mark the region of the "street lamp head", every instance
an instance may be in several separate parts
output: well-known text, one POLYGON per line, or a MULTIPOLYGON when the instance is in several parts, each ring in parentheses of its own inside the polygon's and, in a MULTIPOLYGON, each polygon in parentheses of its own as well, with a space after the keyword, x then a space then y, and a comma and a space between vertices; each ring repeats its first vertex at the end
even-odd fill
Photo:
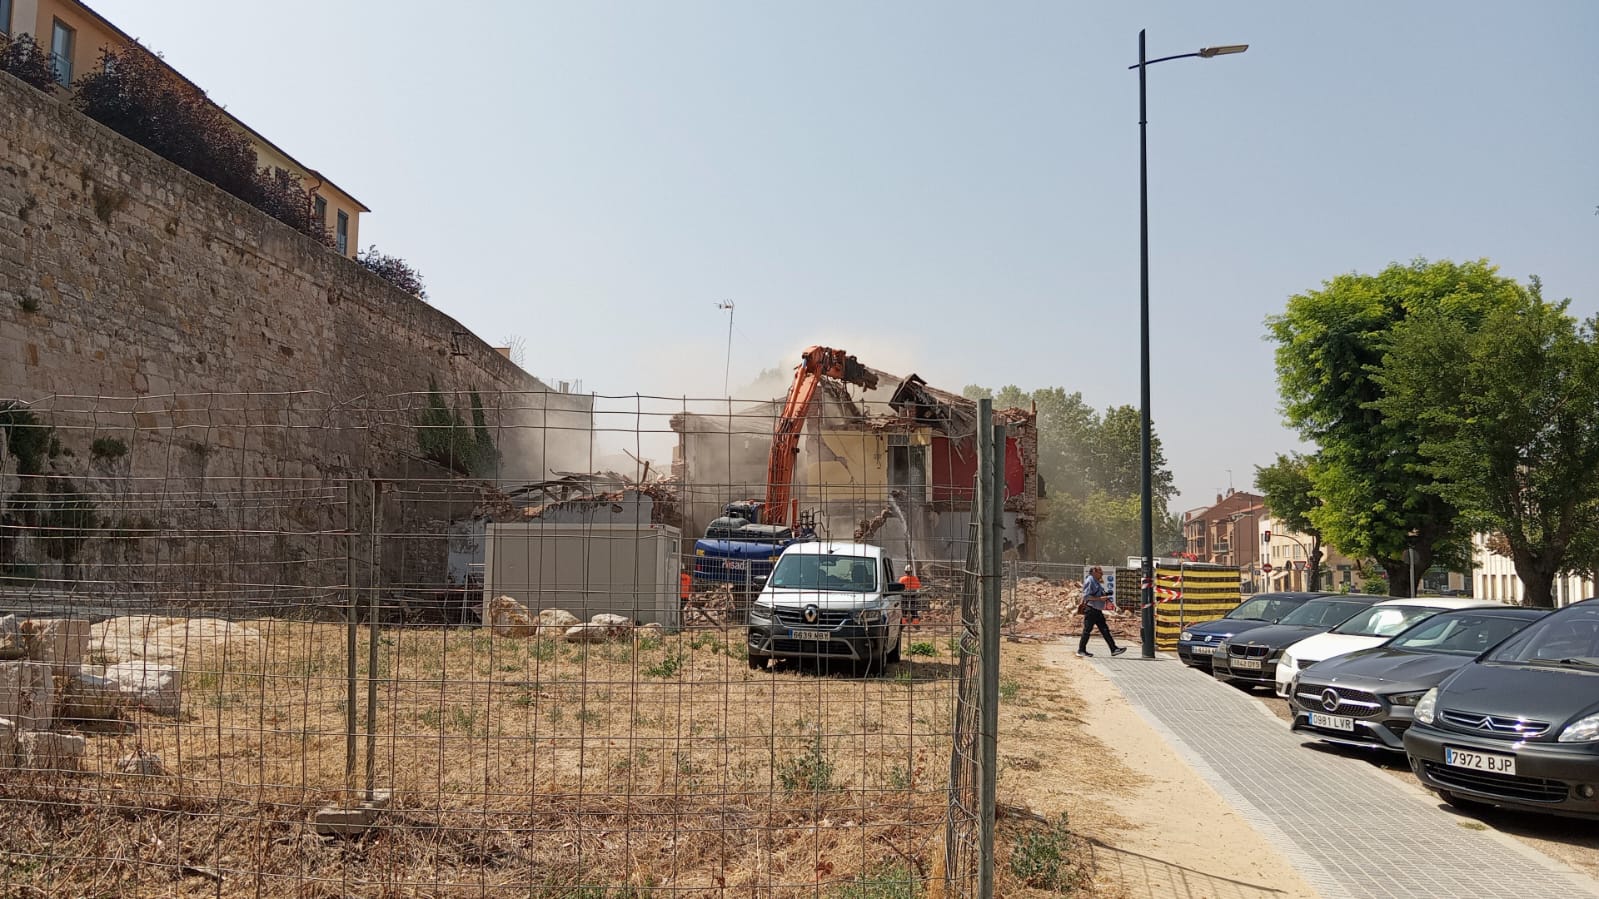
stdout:
POLYGON ((1198 56, 1205 58, 1210 58, 1216 56, 1243 53, 1248 49, 1249 45, 1245 44, 1238 45, 1224 45, 1220 46, 1203 48, 1198 52, 1198 56))

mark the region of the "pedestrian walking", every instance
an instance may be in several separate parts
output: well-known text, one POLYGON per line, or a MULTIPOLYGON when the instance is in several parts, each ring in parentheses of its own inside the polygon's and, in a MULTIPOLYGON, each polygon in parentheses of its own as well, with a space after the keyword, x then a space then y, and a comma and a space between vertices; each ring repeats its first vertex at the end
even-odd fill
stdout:
POLYGON ((1103 583, 1103 569, 1099 566, 1093 566, 1083 581, 1080 611, 1084 618, 1077 656, 1081 658, 1093 657, 1087 649, 1091 631, 1097 627, 1109 647, 1111 656, 1121 655, 1127 649, 1117 646, 1104 614, 1107 603, 1114 600, 1103 583))

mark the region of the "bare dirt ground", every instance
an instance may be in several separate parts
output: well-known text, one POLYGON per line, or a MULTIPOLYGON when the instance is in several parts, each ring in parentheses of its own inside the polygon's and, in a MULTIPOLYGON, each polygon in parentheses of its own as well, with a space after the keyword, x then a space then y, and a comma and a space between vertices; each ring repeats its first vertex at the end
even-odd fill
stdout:
MULTIPOLYGON (((1557 859, 1590 876, 1599 878, 1599 827, 1591 822, 1504 810, 1486 810, 1478 814, 1467 814, 1445 804, 1434 794, 1423 789, 1409 769, 1404 758, 1396 754, 1376 754, 1322 744, 1307 738, 1305 751, 1322 751, 1346 757, 1354 764, 1374 765, 1414 788, 1429 801, 1458 817, 1463 828, 1474 830, 1491 829, 1510 836, 1538 851, 1557 859)), ((1254 695, 1287 725, 1293 718, 1288 702, 1265 691, 1254 691, 1254 695)))
POLYGON ((1200 898, 1315 897, 1291 867, 1135 714, 1110 682, 1072 654, 1074 640, 1037 645, 1006 645, 1005 674, 1015 693, 1002 708, 1001 793, 1045 816, 1068 813, 1074 831, 1087 839, 1098 891, 1104 896, 1200 898))

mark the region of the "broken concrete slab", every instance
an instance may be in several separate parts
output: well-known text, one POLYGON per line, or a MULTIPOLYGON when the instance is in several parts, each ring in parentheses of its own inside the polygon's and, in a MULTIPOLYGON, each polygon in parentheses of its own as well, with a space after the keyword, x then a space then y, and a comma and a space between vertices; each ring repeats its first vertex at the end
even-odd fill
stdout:
POLYGON ((0 770, 15 767, 16 763, 17 741, 18 731, 14 721, 7 718, 0 718, 0 770))
POLYGON ((86 747, 86 739, 80 735, 49 732, 23 732, 18 740, 21 758, 21 767, 33 770, 72 772, 80 771, 81 759, 86 747))
POLYGON ((527 607, 509 596, 498 596, 488 603, 488 620, 494 634, 498 636, 522 638, 536 636, 538 628, 527 607))
POLYGON ((123 695, 116 681, 82 671, 64 679, 58 717, 79 721, 117 720, 123 704, 123 695))
POLYGON ((35 731, 48 730, 54 719, 54 684, 51 667, 48 663, 36 661, 0 661, 0 717, 14 721, 19 731, 35 731))
POLYGON ((118 760, 117 769, 120 773, 134 776, 155 777, 161 777, 168 776, 169 772, 164 768, 160 755, 143 750, 136 750, 118 760))
POLYGON ((90 622, 85 619, 29 619, 18 625, 27 659, 49 663, 60 674, 70 674, 81 667, 90 639, 90 622))
POLYGON ((181 671, 174 666, 138 660, 106 666, 103 677, 115 683, 125 702, 163 716, 177 716, 181 708, 181 671))

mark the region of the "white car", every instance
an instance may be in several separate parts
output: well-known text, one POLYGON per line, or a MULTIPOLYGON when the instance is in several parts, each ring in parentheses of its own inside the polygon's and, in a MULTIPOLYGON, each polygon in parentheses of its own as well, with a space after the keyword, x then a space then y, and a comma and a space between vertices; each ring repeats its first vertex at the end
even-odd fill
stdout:
POLYGON ((1302 669, 1329 658, 1380 645, 1407 628, 1440 612, 1451 610, 1500 606, 1502 603, 1464 598, 1440 597, 1422 597, 1387 600, 1373 605, 1326 632, 1309 637, 1289 646, 1280 659, 1276 669, 1274 683, 1276 696, 1291 697, 1292 683, 1302 669))

